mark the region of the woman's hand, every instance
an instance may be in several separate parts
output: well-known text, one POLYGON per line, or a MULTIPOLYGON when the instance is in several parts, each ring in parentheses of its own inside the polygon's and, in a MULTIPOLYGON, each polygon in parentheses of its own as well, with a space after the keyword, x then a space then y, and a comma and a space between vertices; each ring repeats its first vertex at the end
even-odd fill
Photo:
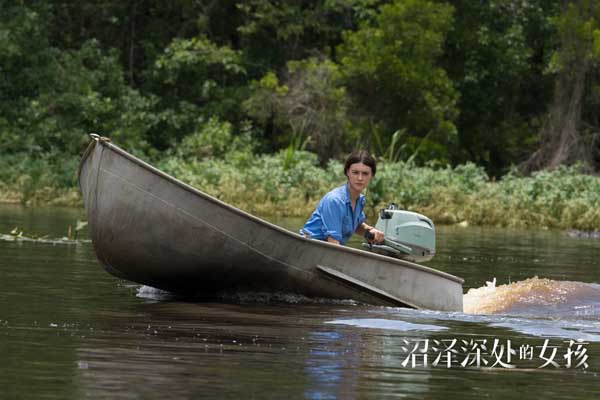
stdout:
POLYGON ((371 226, 370 226, 363 222, 359 227, 356 232, 358 234, 366 237, 365 234, 367 232, 371 233, 374 237, 370 239, 366 239, 371 243, 375 243, 380 244, 384 242, 385 236, 383 232, 371 226))
POLYGON ((374 238, 369 242, 380 244, 384 242, 385 236, 383 232, 375 228, 371 228, 370 231, 374 236, 374 238))
POLYGON ((327 238, 327 242, 335 244, 340 245, 340 242, 336 239, 332 238, 334 237, 328 236, 327 238))

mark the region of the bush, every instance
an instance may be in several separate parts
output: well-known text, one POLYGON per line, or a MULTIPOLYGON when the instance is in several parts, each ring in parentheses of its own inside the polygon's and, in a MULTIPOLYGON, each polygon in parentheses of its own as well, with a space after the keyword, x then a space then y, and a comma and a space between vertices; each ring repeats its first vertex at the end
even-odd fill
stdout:
MULTIPOLYGON (((499 181, 490 181, 482 168, 470 163, 455 167, 417 166, 408 162, 390 162, 380 160, 378 171, 367 192, 368 204, 367 211, 373 218, 380 208, 391 202, 397 203, 401 208, 421 212, 440 224, 452 224, 466 221, 472 225, 525 228, 529 227, 572 228, 587 230, 600 229, 600 177, 582 174, 576 166, 541 172, 527 178, 512 172, 499 181)), ((275 154, 255 154, 251 130, 247 128, 242 134, 234 135, 231 124, 212 119, 199 124, 196 132, 188 136, 155 163, 159 168, 185 182, 224 201, 254 214, 308 217, 322 196, 330 190, 344 183, 342 163, 338 160, 331 160, 325 168, 320 167, 317 154, 301 150, 283 150, 275 154)), ((19 201, 24 204, 80 204, 76 181, 78 157, 66 157, 57 152, 34 157, 27 152, 0 157, 0 201, 19 201)))

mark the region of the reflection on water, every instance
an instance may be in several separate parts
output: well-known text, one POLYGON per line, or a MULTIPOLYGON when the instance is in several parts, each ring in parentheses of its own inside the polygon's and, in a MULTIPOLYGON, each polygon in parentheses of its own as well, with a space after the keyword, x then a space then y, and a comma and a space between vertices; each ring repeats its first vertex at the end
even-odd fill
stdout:
MULTIPOLYGON (((218 303, 190 303, 153 289, 118 280, 99 267, 88 242, 65 246, 33 242, 0 242, 0 393, 2 398, 68 399, 97 398, 131 399, 178 398, 267 398, 350 399, 399 397, 461 399, 488 397, 520 400, 530 392, 541 398, 587 399, 596 397, 600 370, 600 294, 597 261, 600 257, 600 241, 568 238, 561 232, 438 228, 438 255, 427 265, 465 278, 465 314, 361 305, 351 301, 331 302, 286 294, 230 294, 218 303), (415 368, 407 358, 416 345, 438 346, 453 341, 466 349, 478 349, 490 364, 477 366, 472 357, 464 366, 420 366, 424 353, 417 353, 415 368), (506 361, 508 347, 512 345, 512 369, 493 365, 492 346, 503 346, 502 361, 506 361), (586 349, 588 368, 567 368, 568 357, 575 359, 578 344, 586 349), (555 366, 540 367, 552 349, 556 349, 555 366)), ((0 234, 18 226, 29 232, 62 238, 69 225, 82 218, 82 210, 33 210, 0 205, 0 234)))
POLYGON ((359 314, 369 309, 358 305, 346 310, 335 306, 316 305, 292 308, 286 305, 272 306, 245 306, 214 304, 157 303, 138 306, 137 310, 144 318, 129 316, 99 316, 99 324, 111 323, 111 328, 83 341, 77 351, 78 364, 77 381, 90 397, 107 396, 113 398, 155 398, 166 384, 172 398, 220 398, 236 396, 267 398, 280 398, 286 394, 296 397, 313 398, 362 398, 376 394, 384 395, 401 383, 403 393, 427 393, 428 371, 410 371, 399 366, 400 336, 366 332, 324 324, 328 317, 359 314), (134 396, 129 394, 132 383, 140 385, 134 396))

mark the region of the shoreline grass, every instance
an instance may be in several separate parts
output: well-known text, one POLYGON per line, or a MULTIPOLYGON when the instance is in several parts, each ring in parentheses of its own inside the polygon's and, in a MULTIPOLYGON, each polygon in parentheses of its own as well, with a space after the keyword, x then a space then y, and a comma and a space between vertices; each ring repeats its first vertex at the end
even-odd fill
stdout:
MULTIPOLYGON (((375 218, 379 209, 392 202, 405 209, 425 214, 437 224, 450 225, 454 224, 519 228, 551 228, 591 231, 600 230, 600 177, 580 173, 577 167, 562 167, 554 171, 543 171, 528 177, 511 173, 496 181, 490 180, 481 168, 473 164, 450 167, 418 166, 401 162, 390 163, 381 160, 378 171, 367 192, 369 218, 375 218)), ((290 159, 285 153, 247 157, 199 160, 170 155, 154 162, 159 168, 183 181, 225 202, 256 215, 307 218, 325 193, 344 182, 341 162, 333 160, 324 168, 319 167, 314 154, 297 150, 290 159)), ((10 184, 0 182, 0 203, 22 204, 26 206, 82 206, 81 195, 75 185, 61 186, 55 183, 73 181, 55 178, 48 169, 44 179, 37 178, 37 186, 31 184, 32 179, 23 174, 10 184)))

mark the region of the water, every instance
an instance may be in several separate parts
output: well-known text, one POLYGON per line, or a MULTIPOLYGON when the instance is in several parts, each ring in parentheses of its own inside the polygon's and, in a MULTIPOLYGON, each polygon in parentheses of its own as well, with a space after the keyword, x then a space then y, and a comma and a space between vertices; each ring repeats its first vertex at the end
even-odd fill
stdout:
MULTIPOLYGON (((600 241, 570 238, 561 232, 439 227, 437 256, 426 265, 465 277, 465 313, 448 313, 362 305, 350 301, 326 302, 282 294, 258 294, 211 303, 187 303, 158 291, 113 278, 98 266, 89 243, 0 242, 0 399, 81 399, 246 398, 269 399, 292 398, 322 399, 385 398, 492 398, 521 399, 535 394, 536 398, 587 399, 597 397, 600 386, 600 283, 598 268, 600 241), (448 369, 448 348, 454 341, 456 351, 448 369), (514 351, 508 361, 508 347, 514 351)), ((60 238, 84 215, 81 209, 28 209, 0 205, 0 234, 9 232, 16 226, 28 233, 60 238)), ((295 229, 302 221, 281 219, 280 224, 295 229)))

